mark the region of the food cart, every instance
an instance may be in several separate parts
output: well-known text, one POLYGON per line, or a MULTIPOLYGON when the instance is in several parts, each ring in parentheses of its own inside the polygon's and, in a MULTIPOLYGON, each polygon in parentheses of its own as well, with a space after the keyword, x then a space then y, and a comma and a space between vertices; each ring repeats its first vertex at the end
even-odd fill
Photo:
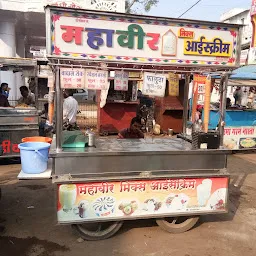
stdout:
MULTIPOLYGON (((108 89, 108 71, 123 71, 142 72, 144 77, 143 93, 161 98, 164 94, 166 73, 183 74, 185 78, 184 95, 183 129, 186 128, 188 108, 187 98, 190 73, 216 72, 222 76, 223 92, 227 84, 227 71, 239 65, 240 39, 240 27, 236 25, 197 21, 152 17, 95 11, 79 10, 46 6, 47 46, 48 57, 55 74, 54 90, 56 94, 56 133, 50 149, 50 161, 52 174, 47 170, 56 189, 56 205, 57 223, 62 224, 72 224, 82 237, 88 240, 100 240, 114 235, 121 227, 124 220, 156 218, 157 224, 166 231, 176 233, 187 231, 195 225, 200 215, 226 213, 228 209, 228 195, 229 175, 226 168, 228 150, 222 149, 223 143, 222 139, 217 149, 207 149, 207 144, 192 150, 191 144, 180 138, 147 137, 143 139, 132 139, 119 140, 115 138, 97 138, 94 147, 68 148, 62 146, 62 134, 63 88, 84 88, 101 90, 101 101, 105 102, 108 89)), ((225 107, 221 111, 221 124, 225 119, 225 107)), ((220 126, 220 137, 223 138, 224 127, 220 126)), ((30 178, 41 178, 39 174, 32 177, 30 178)), ((48 176, 43 172, 42 177, 48 176)))
MULTIPOLYGON (((224 131, 224 146, 229 149, 239 152, 244 151, 250 151, 256 149, 256 105, 252 98, 251 104, 247 104, 247 98, 251 88, 256 88, 256 77, 255 72, 256 68, 255 65, 248 65, 250 66, 245 66, 233 71, 229 78, 228 87, 241 87, 244 94, 244 98, 242 106, 230 106, 226 111, 226 125, 224 131)), ((219 114, 218 109, 212 109, 210 113, 210 125, 212 129, 217 126, 218 122, 219 114)), ((228 93, 227 97, 233 98, 233 92, 230 96, 228 93)), ((255 92, 254 94, 254 100, 255 98, 255 92)), ((230 90, 231 92, 234 90, 230 90)))
MULTIPOLYGON (((0 150, 0 158, 15 157, 19 157, 19 152, 18 145, 23 137, 37 136, 39 131, 38 124, 38 113, 36 108, 28 107, 16 106, 18 107, 11 107, 7 108, 0 107, 0 145, 2 150, 0 150)), ((17 58, 7 59, 1 58, 0 63, 2 66, 2 70, 11 70, 15 72, 20 71, 24 71, 32 77, 36 75, 37 62, 31 59, 21 59, 17 58)))

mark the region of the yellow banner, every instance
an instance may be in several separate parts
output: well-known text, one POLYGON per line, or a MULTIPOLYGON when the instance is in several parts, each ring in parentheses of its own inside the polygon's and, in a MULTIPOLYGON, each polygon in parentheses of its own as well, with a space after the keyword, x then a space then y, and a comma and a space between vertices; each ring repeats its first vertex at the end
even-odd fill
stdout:
POLYGON ((169 92, 169 96, 179 96, 179 77, 178 75, 173 73, 169 73, 168 75, 169 89, 168 87, 169 92))
POLYGON ((226 57, 230 57, 232 53, 232 43, 230 42, 225 42, 223 41, 219 38, 215 38, 212 40, 207 40, 205 36, 202 36, 197 40, 188 39, 190 40, 184 40, 184 55, 194 55, 205 56, 226 57))

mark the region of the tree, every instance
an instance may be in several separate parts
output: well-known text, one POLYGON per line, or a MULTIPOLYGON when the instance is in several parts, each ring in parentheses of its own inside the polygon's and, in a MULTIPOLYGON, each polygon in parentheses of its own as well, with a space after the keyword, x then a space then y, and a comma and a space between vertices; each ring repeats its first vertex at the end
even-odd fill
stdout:
POLYGON ((160 0, 126 0, 126 13, 130 13, 134 11, 133 8, 136 5, 134 4, 139 4, 143 6, 143 8, 146 12, 150 11, 150 10, 152 7, 157 5, 159 1, 160 0))

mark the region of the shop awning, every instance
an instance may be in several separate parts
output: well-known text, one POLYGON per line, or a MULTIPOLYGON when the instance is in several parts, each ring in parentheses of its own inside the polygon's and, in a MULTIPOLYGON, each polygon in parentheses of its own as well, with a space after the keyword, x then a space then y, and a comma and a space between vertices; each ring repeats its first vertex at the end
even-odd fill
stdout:
MULTIPOLYGON (((249 87, 256 87, 256 80, 237 80, 229 79, 228 84, 228 86, 237 86, 244 87, 242 86, 249 87)), ((220 83, 220 79, 216 79, 218 80, 215 80, 215 83, 218 85, 220 83)))
POLYGON ((3 67, 35 67, 37 64, 36 60, 28 58, 6 58, 0 57, 0 65, 3 67))
MULTIPOLYGON (((249 66, 244 66, 234 70, 230 76, 229 79, 232 80, 256 80, 256 65, 247 65, 249 66)), ((216 79, 220 79, 221 77, 218 75, 212 75, 212 78, 216 79)))
POLYGON ((237 69, 233 71, 231 77, 230 75, 230 79, 239 80, 256 80, 256 65, 247 65, 249 66, 244 66, 237 69))

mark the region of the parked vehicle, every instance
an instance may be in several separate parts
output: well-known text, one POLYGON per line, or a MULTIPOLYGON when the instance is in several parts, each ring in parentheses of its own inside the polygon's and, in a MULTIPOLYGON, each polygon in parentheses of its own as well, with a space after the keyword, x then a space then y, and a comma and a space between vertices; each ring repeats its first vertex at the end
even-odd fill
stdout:
POLYGON ((83 89, 77 89, 75 93, 74 92, 73 96, 78 102, 78 103, 95 102, 96 102, 96 91, 89 90, 83 89))

